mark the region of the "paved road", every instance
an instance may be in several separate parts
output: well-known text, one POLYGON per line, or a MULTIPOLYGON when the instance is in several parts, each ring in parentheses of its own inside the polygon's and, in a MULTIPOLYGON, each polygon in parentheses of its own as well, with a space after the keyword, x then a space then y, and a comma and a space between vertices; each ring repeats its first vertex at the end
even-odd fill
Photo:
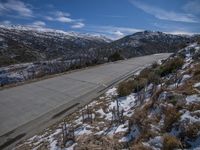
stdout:
POLYGON ((64 115, 68 114, 76 109, 81 106, 87 103, 104 92, 108 87, 128 76, 137 70, 145 66, 149 65, 158 60, 167 58, 170 54, 166 53, 161 54, 151 55, 141 57, 133 58, 128 60, 115 62, 77 71, 52 78, 47 79, 3 90, 0 91, 0 145, 5 148, 6 146, 15 142, 19 139, 26 136, 31 135, 47 126, 61 118, 64 115))

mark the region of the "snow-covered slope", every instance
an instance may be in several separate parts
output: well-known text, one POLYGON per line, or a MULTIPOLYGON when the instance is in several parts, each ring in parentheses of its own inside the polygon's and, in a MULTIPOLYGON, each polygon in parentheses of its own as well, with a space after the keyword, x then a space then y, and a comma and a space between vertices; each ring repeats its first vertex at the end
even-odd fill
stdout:
POLYGON ((159 64, 155 64, 150 67, 143 70, 118 86, 110 89, 103 95, 79 110, 63 119, 64 121, 59 122, 50 128, 48 128, 42 133, 24 141, 16 146, 16 150, 27 149, 41 149, 45 146, 52 150, 59 149, 66 149, 70 150, 75 149, 117 149, 156 150, 170 150, 177 149, 200 150, 200 44, 194 43, 180 50, 173 56, 159 64), (130 92, 124 96, 120 96, 119 87, 123 86, 122 90, 132 88, 130 92))
POLYGON ((94 49, 101 46, 106 45, 110 40, 103 36, 97 35, 84 34, 72 32, 66 32, 58 30, 53 30, 51 29, 22 26, 5 26, 1 25, 0 28, 0 66, 4 66, 15 63, 31 62, 35 61, 46 60, 61 58, 71 59, 83 57, 83 55, 90 57, 90 59, 94 59, 96 52, 94 49))

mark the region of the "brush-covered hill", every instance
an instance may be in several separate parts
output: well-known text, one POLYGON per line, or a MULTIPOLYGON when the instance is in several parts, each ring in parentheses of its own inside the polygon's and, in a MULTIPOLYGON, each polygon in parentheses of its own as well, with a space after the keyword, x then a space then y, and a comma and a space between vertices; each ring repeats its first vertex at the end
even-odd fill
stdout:
MULTIPOLYGON (((90 54, 88 51, 106 44, 111 41, 105 37, 101 36, 87 34, 83 34, 71 32, 67 32, 49 29, 40 29, 22 26, 5 26, 1 25, 0 28, 0 66, 6 66, 10 64, 29 62, 41 61, 57 59, 61 58, 65 58, 69 60, 72 59, 76 59, 90 54)), ((90 57, 92 56, 87 56, 90 57)))
MULTIPOLYGON (((196 41, 198 38, 198 36, 193 36, 177 35, 167 34, 162 32, 150 31, 146 31, 142 32, 138 32, 131 35, 126 36, 118 40, 111 42, 102 48, 100 49, 103 51, 105 50, 106 52, 111 53, 116 52, 120 53, 123 57, 128 58, 137 56, 141 56, 150 54, 168 52, 175 52, 179 49, 185 46, 189 43, 196 41)), ((106 54, 109 55, 111 54, 106 54)))

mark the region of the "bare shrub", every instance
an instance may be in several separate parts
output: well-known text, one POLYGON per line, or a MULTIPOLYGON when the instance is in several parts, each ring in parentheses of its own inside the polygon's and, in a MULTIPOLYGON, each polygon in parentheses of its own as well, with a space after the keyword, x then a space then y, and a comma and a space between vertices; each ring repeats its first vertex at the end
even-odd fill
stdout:
POLYGON ((163 150, 172 150, 177 148, 181 148, 182 147, 181 144, 180 140, 173 136, 166 134, 165 136, 164 134, 163 145, 163 150))
POLYGON ((177 108, 172 107, 168 107, 164 112, 165 116, 164 121, 164 130, 166 131, 170 131, 172 127, 172 125, 176 122, 177 122, 180 117, 181 114, 175 109, 177 108))
POLYGON ((200 130, 200 126, 197 122, 196 124, 191 124, 185 127, 185 134, 188 138, 192 138, 193 139, 197 138, 199 130, 200 130))
POLYGON ((184 62, 183 58, 179 57, 177 57, 172 59, 171 59, 167 61, 165 62, 167 63, 165 63, 156 69, 156 73, 162 76, 165 76, 176 71, 176 70, 181 68, 183 66, 184 62))
POLYGON ((121 83, 120 83, 117 89, 118 95, 121 96, 126 96, 132 93, 134 88, 134 81, 126 81, 121 83))
POLYGON ((131 148, 131 150, 152 150, 152 148, 146 146, 140 143, 136 144, 134 144, 131 148))

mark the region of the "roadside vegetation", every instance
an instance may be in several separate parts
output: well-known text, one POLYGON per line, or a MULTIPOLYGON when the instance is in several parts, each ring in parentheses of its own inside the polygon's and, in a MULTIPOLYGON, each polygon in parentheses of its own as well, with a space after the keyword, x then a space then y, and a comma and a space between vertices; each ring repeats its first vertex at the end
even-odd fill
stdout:
POLYGON ((118 88, 118 92, 119 96, 126 96, 133 92, 138 92, 142 89, 147 85, 151 83, 158 85, 158 84, 162 82, 162 77, 169 75, 170 73, 174 73, 183 66, 184 62, 183 58, 179 57, 175 57, 177 58, 174 58, 167 60, 164 64, 160 65, 156 63, 155 62, 152 66, 141 71, 139 75, 133 80, 131 80, 125 81, 119 84, 118 88))
POLYGON ((124 59, 119 52, 116 52, 108 57, 108 61, 112 61, 112 62, 120 60, 123 60, 124 59))

